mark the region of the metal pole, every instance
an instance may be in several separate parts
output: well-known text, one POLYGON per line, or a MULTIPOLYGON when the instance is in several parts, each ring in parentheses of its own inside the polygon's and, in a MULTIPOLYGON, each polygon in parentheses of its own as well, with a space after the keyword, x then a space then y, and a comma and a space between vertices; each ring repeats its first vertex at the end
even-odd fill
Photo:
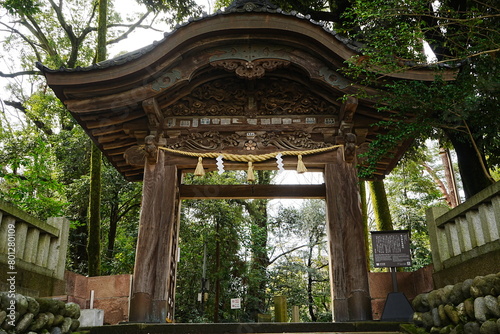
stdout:
POLYGON ((390 267, 391 274, 392 278, 393 288, 393 292, 398 292, 398 288, 397 277, 396 272, 397 274, 397 268, 395 267, 390 267))

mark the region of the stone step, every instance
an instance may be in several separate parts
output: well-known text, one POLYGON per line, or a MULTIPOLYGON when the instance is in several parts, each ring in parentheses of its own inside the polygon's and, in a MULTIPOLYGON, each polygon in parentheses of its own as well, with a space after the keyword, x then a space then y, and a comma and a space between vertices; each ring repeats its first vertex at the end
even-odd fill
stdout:
POLYGON ((103 326, 90 328, 90 334, 168 334, 172 333, 179 334, 233 334, 255 333, 270 334, 285 333, 289 334, 310 333, 334 334, 341 333, 364 334, 397 334, 400 330, 401 322, 390 322, 368 321, 366 322, 330 323, 230 323, 208 324, 159 324, 137 323, 127 323, 116 325, 103 326))

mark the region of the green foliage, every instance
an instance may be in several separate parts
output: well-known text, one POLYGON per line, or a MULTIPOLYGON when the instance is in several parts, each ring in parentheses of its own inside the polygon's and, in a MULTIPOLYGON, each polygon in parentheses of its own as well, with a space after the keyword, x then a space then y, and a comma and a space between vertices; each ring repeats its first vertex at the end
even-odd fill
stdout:
POLYGON ((283 295, 287 297, 289 305, 299 305, 301 321, 331 321, 330 296, 330 286, 328 266, 328 251, 326 242, 325 219, 326 214, 324 200, 307 200, 299 207, 281 207, 276 215, 271 221, 272 240, 271 244, 274 256, 270 270, 270 290, 273 295, 283 295))
MULTIPOLYGON (((247 236, 248 227, 243 215, 243 207, 232 200, 185 200, 182 204, 179 246, 182 260, 178 263, 177 286, 177 300, 183 300, 176 308, 176 318, 181 322, 209 322, 214 321, 214 313, 218 312, 219 320, 223 322, 236 321, 235 312, 231 310, 229 302, 231 298, 243 297, 246 265, 241 257, 244 250, 242 245, 247 236), (206 277, 209 283, 208 292, 208 300, 202 304, 198 302, 198 294, 201 293, 204 250, 205 246, 207 257, 206 277), (214 305, 216 293, 220 293, 220 305, 214 305), (220 291, 216 291, 218 280, 220 285, 220 291), (220 247, 220 257, 216 256, 220 247)), ((184 182, 188 184, 232 184, 239 183, 245 176, 241 173, 227 172, 221 175, 210 173, 202 178, 195 178, 190 174, 186 175, 184 182)))
MULTIPOLYGON (((37 1, 17 0, 0 1, 3 29, 8 32, 2 35, 3 58, 11 73, 0 72, 0 76, 6 76, 8 93, 4 94, 0 114, 0 196, 43 219, 49 216, 66 216, 71 220, 70 243, 70 253, 68 257, 68 269, 87 275, 87 255, 85 249, 87 238, 90 146, 88 138, 56 97, 47 87, 44 80, 34 68, 36 60, 51 68, 89 66, 96 57, 97 6, 94 0, 37 1)), ((132 273, 138 222, 140 196, 138 192, 141 184, 130 184, 117 175, 112 166, 106 165, 103 178, 103 212, 100 223, 103 229, 101 235, 102 249, 104 273, 132 273)), ((107 44, 127 37, 129 27, 140 29, 151 26, 162 18, 175 21, 186 16, 190 10, 197 11, 192 2, 188 1, 157 3, 159 11, 169 10, 149 19, 150 11, 144 7, 136 7, 143 13, 128 13, 122 17, 115 9, 113 1, 109 1, 107 44)))
POLYGON ((395 229, 405 229, 410 230, 412 258, 412 266, 404 269, 412 272, 431 263, 430 247, 426 221, 425 211, 430 207, 440 205, 446 205, 444 201, 441 193, 434 182, 431 176, 426 173, 422 162, 431 161, 431 156, 437 157, 437 152, 425 150, 423 148, 415 152, 410 152, 407 157, 403 159, 386 180, 386 187, 395 229))
POLYGON ((462 2, 444 1, 437 3, 415 0, 408 1, 380 0, 372 1, 356 0, 344 15, 346 32, 353 38, 364 43, 363 54, 350 60, 347 74, 357 80, 363 80, 364 84, 378 86, 386 92, 380 99, 379 111, 390 116, 390 120, 376 124, 388 130, 370 144, 367 165, 361 171, 360 177, 369 177, 374 170, 375 163, 401 141, 415 139, 421 144, 427 138, 432 138, 437 133, 446 135, 459 152, 459 161, 470 160, 476 161, 474 166, 461 167, 461 174, 466 186, 466 195, 470 196, 491 183, 487 170, 481 166, 483 158, 491 167, 497 166, 499 153, 498 127, 492 126, 500 121, 497 111, 499 107, 498 90, 500 61, 496 55, 500 41, 500 34, 496 27, 500 21, 498 9, 492 1, 480 2, 466 1, 462 2), (388 80, 387 74, 425 66, 428 62, 427 56, 423 51, 423 41, 429 43, 439 63, 446 63, 448 67, 436 66, 436 79, 429 83, 413 80, 388 80), (457 76, 454 81, 443 81, 439 69, 456 68, 457 76), (461 150, 474 146, 475 154, 461 150), (478 175, 485 181, 477 180, 478 175), (461 142, 467 145, 456 145, 461 142))
POLYGON ((191 16, 199 16, 201 13, 201 8, 196 1, 190 0, 137 0, 138 3, 143 4, 150 10, 155 12, 159 12, 176 13, 169 21, 177 23, 182 21, 191 16))
POLYGON ((0 193, 1 198, 14 204, 20 208, 42 219, 62 215, 66 201, 62 185, 58 179, 59 172, 53 154, 53 147, 40 138, 33 138, 20 131, 16 133, 17 137, 4 138, 0 153, 0 193))
POLYGON ((28 0, 6 0, 0 2, 0 6, 3 6, 10 14, 15 15, 18 13, 32 15, 36 13, 39 9, 40 4, 38 1, 28 0))

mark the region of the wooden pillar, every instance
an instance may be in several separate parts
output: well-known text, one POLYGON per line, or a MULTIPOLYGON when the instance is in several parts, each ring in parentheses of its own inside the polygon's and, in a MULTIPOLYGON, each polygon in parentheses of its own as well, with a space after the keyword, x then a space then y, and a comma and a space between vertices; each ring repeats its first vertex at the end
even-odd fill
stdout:
POLYGON ((372 315, 368 281, 368 274, 362 216, 358 186, 358 180, 354 162, 349 163, 344 161, 342 149, 335 152, 337 156, 335 163, 325 165, 325 175, 327 218, 327 231, 329 239, 330 263, 330 270, 333 316, 335 322, 366 320, 371 320, 372 315))
POLYGON ((171 288, 173 276, 175 281, 175 275, 177 251, 179 199, 178 192, 178 175, 176 166, 165 166, 165 152, 159 151, 156 164, 146 161, 144 174, 143 193, 138 240, 133 278, 129 320, 136 322, 165 322, 173 319, 174 292, 171 288))

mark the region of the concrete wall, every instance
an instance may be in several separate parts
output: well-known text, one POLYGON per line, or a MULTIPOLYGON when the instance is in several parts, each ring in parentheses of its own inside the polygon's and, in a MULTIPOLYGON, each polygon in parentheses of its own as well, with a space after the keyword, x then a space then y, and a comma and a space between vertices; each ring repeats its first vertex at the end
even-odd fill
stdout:
POLYGON ((124 321, 128 321, 129 309, 129 303, 131 288, 132 275, 116 275, 110 276, 88 277, 67 271, 65 277, 67 284, 67 295, 58 297, 68 302, 74 302, 80 305, 81 309, 86 309, 90 308, 91 291, 94 291, 94 297, 93 308, 104 310, 104 324, 116 324, 124 321))
MULTIPOLYGON (((403 292, 410 302, 420 293, 428 292, 434 289, 433 281, 432 278, 433 266, 431 265, 413 272, 397 272, 398 291, 403 292)), ((393 287, 391 273, 387 272, 381 272, 379 273, 370 273, 369 278, 370 292, 372 300, 372 310, 373 320, 379 320, 382 315, 386 298, 388 293, 393 292, 393 287)))
MULTIPOLYGON (((90 306, 90 299, 91 291, 94 290, 94 308, 100 309, 104 310, 104 324, 115 324, 128 321, 131 284, 132 275, 123 275, 92 277, 87 277, 67 271, 65 276, 67 284, 67 295, 54 297, 69 302, 74 302, 80 305, 81 309, 88 309, 90 306)), ((414 272, 398 272, 397 275, 399 291, 404 292, 405 296, 411 301, 415 296, 421 293, 430 291, 434 288, 432 282, 432 265, 414 272)), ((372 297, 373 319, 377 320, 381 317, 386 297, 388 293, 392 292, 392 279, 390 273, 369 273, 370 292, 372 297)))
POLYGON ((17 293, 35 297, 41 297, 64 293, 65 286, 64 277, 69 230, 69 221, 64 218, 50 218, 45 222, 37 219, 5 201, 0 200, 0 291, 9 291, 7 284, 7 278, 15 275, 15 287, 17 293))
POLYGON ((451 210, 444 208, 432 208, 427 211, 427 221, 431 246, 433 262, 435 270, 434 282, 437 289, 446 285, 454 284, 481 275, 485 275, 500 272, 500 183, 499 181, 470 198, 464 203, 451 210))

